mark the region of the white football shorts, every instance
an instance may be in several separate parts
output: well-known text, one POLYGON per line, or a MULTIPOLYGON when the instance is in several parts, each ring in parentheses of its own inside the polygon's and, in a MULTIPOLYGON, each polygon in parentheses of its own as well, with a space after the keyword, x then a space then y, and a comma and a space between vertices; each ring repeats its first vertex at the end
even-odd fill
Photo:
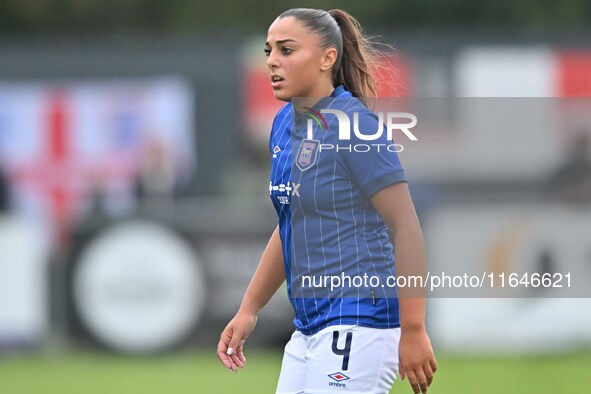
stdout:
POLYGON ((398 353, 401 328, 378 329, 351 325, 336 325, 327 327, 315 334, 307 336, 298 331, 294 332, 285 348, 276 394, 310 394, 331 393, 366 394, 388 394, 398 373, 398 353))

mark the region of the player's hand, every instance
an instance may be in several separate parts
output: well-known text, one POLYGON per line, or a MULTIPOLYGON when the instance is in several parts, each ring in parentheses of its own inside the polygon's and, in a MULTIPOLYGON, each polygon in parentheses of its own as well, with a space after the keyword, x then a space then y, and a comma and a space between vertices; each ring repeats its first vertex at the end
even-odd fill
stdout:
POLYGON ((243 368, 245 364, 246 359, 243 353, 243 346, 247 338, 256 326, 257 316, 242 312, 238 312, 234 318, 230 321, 221 334, 217 349, 217 355, 224 366, 234 372, 239 368, 243 368))
POLYGON ((424 327, 415 329, 402 329, 399 350, 399 369, 402 382, 407 376, 415 394, 422 393, 427 393, 428 386, 432 383, 433 375, 437 369, 437 364, 426 329, 424 327))

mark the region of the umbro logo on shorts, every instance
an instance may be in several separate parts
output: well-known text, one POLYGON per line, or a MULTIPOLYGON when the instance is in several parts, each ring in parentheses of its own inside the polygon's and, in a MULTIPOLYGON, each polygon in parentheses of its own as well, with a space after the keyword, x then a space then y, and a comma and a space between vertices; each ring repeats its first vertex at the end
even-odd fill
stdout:
POLYGON ((338 373, 329 374, 328 376, 334 380, 338 382, 350 379, 349 377, 341 372, 336 372, 338 373))
POLYGON ((335 373, 330 374, 327 376, 334 380, 334 382, 328 382, 329 386, 340 387, 346 387, 346 383, 342 383, 340 382, 348 380, 351 378, 341 372, 337 372, 335 373))

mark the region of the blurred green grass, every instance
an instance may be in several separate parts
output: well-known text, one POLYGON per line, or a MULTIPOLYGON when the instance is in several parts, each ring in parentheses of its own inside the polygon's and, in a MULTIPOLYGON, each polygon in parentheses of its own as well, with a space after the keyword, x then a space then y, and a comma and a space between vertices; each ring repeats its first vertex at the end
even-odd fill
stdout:
MULTIPOLYGON (((233 393, 256 394, 273 393, 279 372, 281 359, 281 351, 250 349, 246 368, 235 374, 228 371, 221 365, 212 351, 201 350, 148 358, 130 357, 98 352, 75 352, 71 353, 24 355, 0 355, 0 393, 15 394, 160 394, 164 393, 181 394, 220 394, 233 393)), ((438 394, 462 393, 466 394, 513 393, 528 394, 553 393, 591 393, 591 382, 588 375, 591 370, 591 351, 577 354, 500 357, 438 355, 439 370, 429 393, 438 394)), ((412 393, 408 383, 397 381, 392 393, 412 393)))

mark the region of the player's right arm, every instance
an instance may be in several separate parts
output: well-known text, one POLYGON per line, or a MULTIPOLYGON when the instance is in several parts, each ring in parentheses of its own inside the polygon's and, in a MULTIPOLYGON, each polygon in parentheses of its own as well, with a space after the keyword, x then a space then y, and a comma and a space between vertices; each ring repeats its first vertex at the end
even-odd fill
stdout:
POLYGON ((243 344, 255 327, 258 313, 265 306, 285 280, 285 274, 283 263, 282 246, 278 226, 274 231, 263 253, 257 269, 246 291, 239 309, 234 318, 230 321, 221 334, 217 349, 218 357, 225 366, 235 372, 238 367, 243 367, 246 360, 243 353, 243 344))

